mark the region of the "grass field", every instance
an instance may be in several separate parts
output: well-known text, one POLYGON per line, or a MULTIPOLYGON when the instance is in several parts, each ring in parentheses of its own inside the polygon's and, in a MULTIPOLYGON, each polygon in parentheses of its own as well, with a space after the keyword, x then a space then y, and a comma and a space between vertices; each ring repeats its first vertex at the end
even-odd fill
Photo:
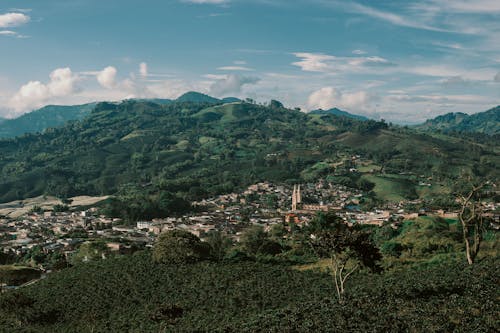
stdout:
POLYGON ((413 183, 406 179, 399 177, 388 175, 380 176, 382 175, 370 175, 366 174, 361 177, 375 184, 374 191, 379 198, 389 201, 394 202, 402 201, 410 197, 414 194, 415 190, 413 183))

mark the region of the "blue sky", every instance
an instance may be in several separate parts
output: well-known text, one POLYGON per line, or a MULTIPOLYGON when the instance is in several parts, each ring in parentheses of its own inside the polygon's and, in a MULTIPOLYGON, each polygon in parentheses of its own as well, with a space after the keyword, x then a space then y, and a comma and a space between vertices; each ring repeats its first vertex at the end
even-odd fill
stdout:
POLYGON ((292 107, 300 107, 304 110, 337 107, 356 113, 402 123, 414 123, 448 112, 479 112, 500 104, 500 0, 419 0, 397 1, 275 0, 37 0, 0 0, 0 117, 14 117, 46 104, 73 104, 99 100, 117 100, 134 97, 174 98, 191 89, 217 96, 251 97, 259 101, 277 99, 292 107))

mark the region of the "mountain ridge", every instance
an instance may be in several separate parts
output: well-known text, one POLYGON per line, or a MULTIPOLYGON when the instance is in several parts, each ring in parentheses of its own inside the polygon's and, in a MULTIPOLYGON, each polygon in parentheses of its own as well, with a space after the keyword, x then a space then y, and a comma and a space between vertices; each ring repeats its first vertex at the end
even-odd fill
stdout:
MULTIPOLYGON (((332 115, 309 115, 297 110, 245 103, 215 105, 210 103, 176 103, 160 105, 149 102, 125 101, 119 104, 103 103, 97 104, 89 116, 78 122, 71 122, 62 127, 47 130, 43 133, 0 141, 0 170, 0 203, 45 194, 64 198, 82 194, 89 195, 114 194, 127 184, 141 187, 148 184, 157 190, 167 189, 185 198, 194 199, 230 192, 256 182, 266 180, 278 182, 299 182, 312 177, 331 177, 333 182, 357 183, 361 175, 347 171, 346 176, 337 176, 325 161, 334 161, 353 154, 368 157, 385 172, 397 174, 404 171, 419 175, 449 178, 457 177, 461 170, 473 170, 475 158, 481 158, 484 162, 481 170, 496 177, 497 170, 488 166, 500 163, 499 156, 490 151, 499 145, 493 141, 487 148, 453 137, 435 137, 373 120, 363 121, 332 115)), ((387 181, 410 185, 408 194, 415 198, 415 180, 403 181, 392 178, 387 181)))
MULTIPOLYGON (((76 105, 47 105, 27 113, 13 119, 0 118, 0 138, 10 138, 30 133, 42 132, 49 128, 63 126, 67 121, 81 120, 90 114, 95 106, 101 103, 108 103, 105 101, 100 102, 95 102, 76 105)), ((215 104, 241 102, 240 98, 228 97, 218 99, 202 93, 191 91, 180 96, 176 99, 152 98, 133 98, 113 103, 120 103, 126 101, 149 102, 161 105, 186 102, 195 103, 210 103, 215 104)))
POLYGON ((366 117, 365 116, 353 114, 335 107, 327 110, 320 109, 314 110, 309 112, 309 114, 316 115, 323 115, 330 114, 360 120, 361 120, 365 121, 370 119, 366 117))
POLYGON ((486 111, 470 115, 460 112, 453 113, 453 112, 438 116, 432 119, 429 119, 422 124, 416 126, 417 128, 425 130, 438 130, 446 133, 455 132, 481 133, 491 135, 495 135, 500 134, 500 105, 486 111))
POLYGON ((17 118, 0 121, 0 138, 6 138, 19 136, 28 133, 32 133, 41 132, 48 128, 53 127, 61 126, 72 120, 80 120, 88 116, 97 103, 93 102, 79 105, 48 105, 28 113, 26 113, 17 118))

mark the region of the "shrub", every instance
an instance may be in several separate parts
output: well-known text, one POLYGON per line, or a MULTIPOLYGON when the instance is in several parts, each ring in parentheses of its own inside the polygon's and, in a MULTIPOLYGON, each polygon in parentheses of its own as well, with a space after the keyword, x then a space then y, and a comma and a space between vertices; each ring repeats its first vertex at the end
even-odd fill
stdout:
POLYGON ((153 260, 158 263, 175 264, 180 264, 194 262, 209 258, 210 252, 210 247, 207 243, 203 243, 198 237, 186 231, 180 230, 173 230, 161 233, 153 249, 153 260))

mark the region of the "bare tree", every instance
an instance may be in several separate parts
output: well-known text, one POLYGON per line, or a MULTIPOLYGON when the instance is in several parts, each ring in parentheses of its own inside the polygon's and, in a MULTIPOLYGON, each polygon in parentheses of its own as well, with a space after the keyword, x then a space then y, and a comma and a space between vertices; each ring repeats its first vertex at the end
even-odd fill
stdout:
POLYGON ((481 202, 481 192, 484 187, 489 184, 489 180, 478 185, 472 185, 472 189, 465 195, 460 195, 459 199, 461 206, 458 216, 462 227, 463 237, 465 244, 467 261, 469 265, 473 264, 479 252, 481 243, 483 239, 484 227, 484 213, 483 206, 481 202))

